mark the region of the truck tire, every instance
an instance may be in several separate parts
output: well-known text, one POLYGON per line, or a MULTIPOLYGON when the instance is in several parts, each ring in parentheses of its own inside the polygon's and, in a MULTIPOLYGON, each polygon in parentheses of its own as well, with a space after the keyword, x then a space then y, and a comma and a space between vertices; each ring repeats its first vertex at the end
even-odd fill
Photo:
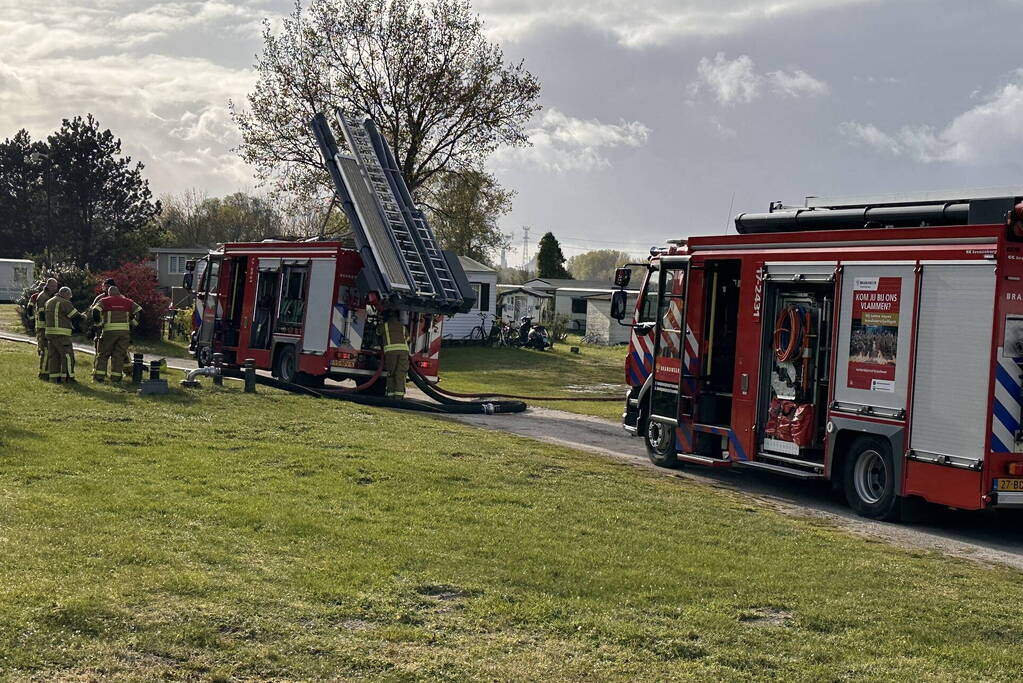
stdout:
POLYGON ((284 382, 291 383, 295 383, 298 378, 298 372, 297 359, 294 346, 289 344, 280 347, 274 358, 272 373, 275 377, 284 382))
POLYGON ((662 423, 649 421, 645 431, 644 440, 649 458, 653 464, 659 467, 674 468, 679 466, 676 454, 675 441, 673 428, 662 423))
POLYGON ((897 483, 895 475, 894 462, 890 447, 886 440, 870 436, 862 436, 853 441, 844 459, 843 482, 846 498, 850 506, 861 516, 884 521, 898 520, 901 500, 897 494, 897 483))

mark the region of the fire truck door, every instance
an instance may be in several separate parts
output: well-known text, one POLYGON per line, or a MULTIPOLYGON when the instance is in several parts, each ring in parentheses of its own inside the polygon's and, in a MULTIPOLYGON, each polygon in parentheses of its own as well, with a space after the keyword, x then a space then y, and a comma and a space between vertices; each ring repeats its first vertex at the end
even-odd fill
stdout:
POLYGON ((203 279, 205 286, 202 320, 198 337, 198 347, 210 347, 213 341, 215 328, 218 320, 222 318, 223 312, 220 306, 219 288, 220 282, 220 272, 222 257, 211 257, 203 279))
POLYGON ((686 297, 687 289, 688 257, 664 257, 661 261, 658 306, 655 335, 654 362, 654 380, 650 394, 650 419, 676 425, 680 416, 692 417, 692 401, 695 379, 688 374, 688 361, 686 326, 686 297))

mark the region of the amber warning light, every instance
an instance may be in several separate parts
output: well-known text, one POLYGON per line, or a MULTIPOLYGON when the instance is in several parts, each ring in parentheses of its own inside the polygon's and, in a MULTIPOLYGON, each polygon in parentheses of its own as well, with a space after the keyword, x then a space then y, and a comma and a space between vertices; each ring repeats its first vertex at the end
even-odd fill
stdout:
POLYGON ((1007 469, 1009 474, 1016 476, 1023 475, 1023 462, 1014 462, 1008 464, 1007 469))

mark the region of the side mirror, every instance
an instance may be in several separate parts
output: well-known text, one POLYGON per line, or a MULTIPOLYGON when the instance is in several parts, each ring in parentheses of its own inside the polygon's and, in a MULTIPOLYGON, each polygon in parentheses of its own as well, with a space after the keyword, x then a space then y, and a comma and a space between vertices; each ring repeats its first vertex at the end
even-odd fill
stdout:
POLYGON ((625 288, 630 284, 632 272, 630 268, 625 267, 621 267, 615 269, 614 282, 615 286, 621 288, 625 288))
MULTIPOLYGON (((623 320, 626 314, 627 302, 627 292, 623 290, 617 290, 612 293, 611 297, 610 316, 614 319, 620 322, 623 320)), ((617 280, 617 272, 616 277, 617 280)))
POLYGON ((183 275, 182 286, 186 291, 191 292, 193 283, 193 272, 187 272, 183 275))

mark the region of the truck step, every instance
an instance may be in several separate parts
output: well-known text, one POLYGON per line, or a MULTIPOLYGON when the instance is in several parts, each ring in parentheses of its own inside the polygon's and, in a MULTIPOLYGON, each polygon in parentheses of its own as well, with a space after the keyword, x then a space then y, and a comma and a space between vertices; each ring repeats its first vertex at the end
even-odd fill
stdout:
POLYGON ((757 455, 758 459, 768 459, 776 462, 785 463, 798 467, 808 468, 819 471, 823 471, 824 467, 822 463, 813 462, 796 458, 763 452, 757 455))
POLYGON ((736 464, 746 467, 763 470, 807 480, 823 479, 825 475, 818 473, 814 473, 803 470, 757 461, 737 461, 736 464))

